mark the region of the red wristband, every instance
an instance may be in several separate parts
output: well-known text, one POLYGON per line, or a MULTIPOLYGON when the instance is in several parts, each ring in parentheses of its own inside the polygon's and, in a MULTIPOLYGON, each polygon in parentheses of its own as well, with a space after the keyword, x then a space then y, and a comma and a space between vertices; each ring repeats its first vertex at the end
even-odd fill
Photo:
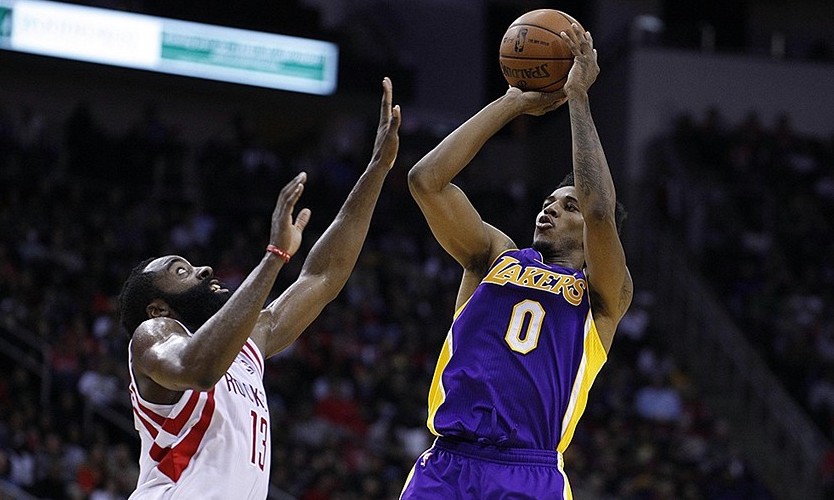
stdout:
POLYGON ((286 263, 288 263, 291 257, 289 253, 271 244, 269 244, 266 248, 267 251, 277 256, 282 259, 286 263))

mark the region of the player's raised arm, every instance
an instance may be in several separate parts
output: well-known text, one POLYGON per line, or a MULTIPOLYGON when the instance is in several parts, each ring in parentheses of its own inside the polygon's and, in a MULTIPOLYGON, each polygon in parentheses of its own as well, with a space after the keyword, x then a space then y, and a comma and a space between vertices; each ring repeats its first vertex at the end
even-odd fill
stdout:
MULTIPOLYGON (((276 253, 265 251, 265 255, 240 286, 219 309, 189 335, 178 320, 185 318, 185 311, 176 311, 172 304, 162 299, 153 299, 146 308, 149 319, 140 323, 133 333, 131 347, 134 370, 141 381, 146 377, 163 388, 175 392, 189 389, 208 390, 224 375, 250 335, 265 301, 284 262, 276 253)), ((303 210, 294 223, 292 219, 293 209, 303 190, 306 174, 300 173, 282 189, 273 213, 270 246, 290 256, 299 248, 302 233, 309 217, 309 211, 303 210)), ((212 288, 219 288, 210 267, 195 267, 180 257, 171 256, 154 260, 143 270, 160 284, 170 288, 198 287, 198 283, 211 280, 215 283, 212 288)), ((224 294, 226 290, 214 290, 208 293, 224 294)))
POLYGON ((574 24, 571 29, 561 34, 568 44, 576 58, 564 88, 569 104, 572 133, 574 179, 581 212, 585 223, 584 242, 585 258, 593 301, 595 319, 606 349, 610 346, 616 326, 630 304, 633 291, 633 285, 626 265, 625 256, 616 225, 616 192, 606 158, 590 111, 588 90, 600 72, 591 34, 574 24))
POLYGON ((557 107, 564 101, 561 93, 546 94, 535 92, 523 92, 511 87, 505 95, 490 103, 455 130, 416 164, 410 171, 408 177, 410 191, 423 212, 432 231, 441 246, 467 270, 484 271, 494 257, 506 249, 515 246, 509 237, 483 221, 474 207, 460 188, 452 183, 453 179, 465 168, 491 137, 513 119, 522 114, 541 114, 557 107))
POLYGON ((319 314, 324 306, 336 298, 350 276, 367 235, 371 218, 385 179, 395 162, 399 145, 398 129, 401 121, 400 106, 392 106, 393 92, 391 80, 386 77, 384 81, 379 123, 371 160, 350 193, 334 220, 313 247, 303 266, 298 280, 286 290, 263 311, 253 334, 253 338, 267 358, 291 344, 319 314))

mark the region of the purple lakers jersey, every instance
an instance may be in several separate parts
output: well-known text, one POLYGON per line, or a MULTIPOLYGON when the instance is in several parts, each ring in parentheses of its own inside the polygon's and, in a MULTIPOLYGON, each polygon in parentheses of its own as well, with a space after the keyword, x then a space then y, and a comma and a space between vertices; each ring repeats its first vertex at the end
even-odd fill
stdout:
POLYGON ((456 313, 440 354, 429 394, 428 427, 435 435, 507 447, 545 449, 563 452, 567 447, 586 404, 589 388, 607 357, 591 315, 587 284, 583 272, 544 263, 540 253, 530 248, 507 251, 498 257, 469 300, 456 313))

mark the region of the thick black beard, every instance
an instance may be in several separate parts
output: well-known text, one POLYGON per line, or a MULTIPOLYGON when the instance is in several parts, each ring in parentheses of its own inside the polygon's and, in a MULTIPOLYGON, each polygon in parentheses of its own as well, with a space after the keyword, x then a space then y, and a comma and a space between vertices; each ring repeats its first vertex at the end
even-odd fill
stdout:
POLYGON ((211 280, 205 279, 189 290, 176 294, 162 294, 162 297, 176 313, 180 321, 193 333, 218 312, 230 297, 230 294, 218 293, 211 290, 211 280))

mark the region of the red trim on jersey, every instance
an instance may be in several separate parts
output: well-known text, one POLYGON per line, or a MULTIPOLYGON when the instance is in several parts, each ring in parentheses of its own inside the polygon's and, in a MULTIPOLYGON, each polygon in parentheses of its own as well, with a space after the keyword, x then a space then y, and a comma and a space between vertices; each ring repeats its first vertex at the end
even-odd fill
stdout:
MULTIPOLYGON (((193 413, 199 400, 200 392, 196 391, 193 391, 187 403, 175 417, 168 417, 162 425, 162 429, 168 433, 175 436, 180 433, 193 413)), ((213 402, 213 395, 214 389, 208 392, 213 402)))
MULTIPOLYGON (((182 473, 187 467, 200 445, 211 422, 215 407, 214 388, 207 393, 206 402, 197 422, 180 442, 174 446, 162 449, 155 442, 150 451, 150 456, 158 463, 157 468, 175 483, 181 477, 182 473)), ((194 411, 192 407, 188 414, 194 411)))
POLYGON ((157 437, 158 433, 157 429, 140 414, 136 407, 132 407, 134 413, 154 439, 157 437))
POLYGON ((240 353, 242 355, 248 359, 254 366, 257 369, 259 366, 255 359, 253 359, 252 355, 248 353, 245 349, 242 349, 240 353))
POLYGON ((259 355, 255 352, 257 348, 250 345, 248 340, 243 346, 242 353, 246 355, 258 366, 261 376, 263 375, 264 368, 259 355), (252 352, 247 355, 247 350, 252 352))
POLYGON ((142 413, 159 425, 163 425, 168 418, 157 413, 153 410, 143 405, 141 401, 138 396, 138 391, 134 390, 132 384, 129 388, 137 407, 142 411, 142 413))

